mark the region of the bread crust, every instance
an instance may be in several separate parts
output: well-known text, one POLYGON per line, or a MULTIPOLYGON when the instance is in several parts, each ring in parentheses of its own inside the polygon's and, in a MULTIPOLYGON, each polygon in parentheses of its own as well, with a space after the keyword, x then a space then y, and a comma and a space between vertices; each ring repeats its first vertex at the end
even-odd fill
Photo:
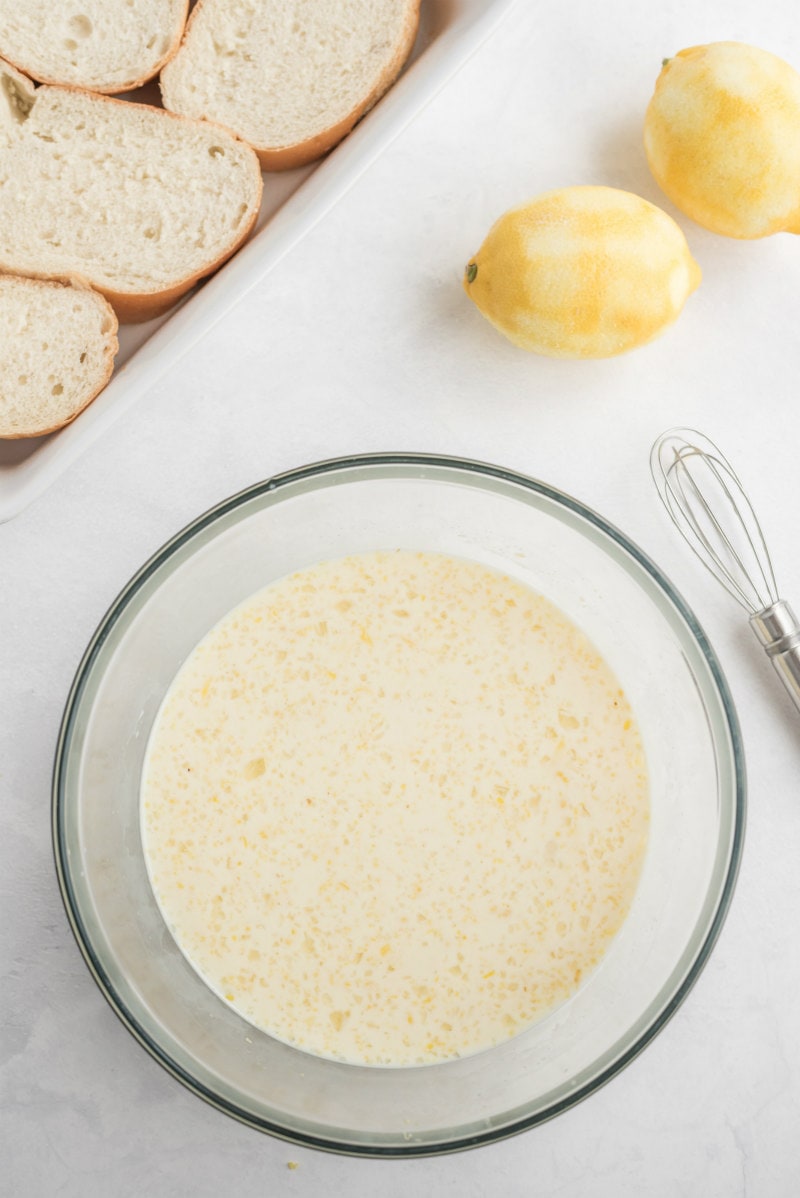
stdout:
MULTIPOLYGON (((331 150, 350 133, 355 125, 380 99, 395 81, 412 50, 418 31, 421 0, 407 0, 407 11, 402 33, 391 59, 381 74, 372 90, 340 121, 308 139, 288 146, 260 146, 250 142, 259 159, 262 168, 266 171, 279 171, 293 169, 315 161, 331 150)), ((194 20, 203 7, 205 0, 198 0, 189 17, 180 44, 181 48, 190 34, 194 20)))
MULTIPOLYGON (((253 160, 256 194, 252 212, 229 246, 215 259, 170 287, 147 292, 125 292, 111 288, 88 275, 76 272, 71 276, 102 295, 112 304, 120 323, 140 323, 160 316, 202 279, 213 273, 237 251, 250 234, 258 216, 263 189, 263 180, 255 155, 253 160)), ((158 112, 166 119, 179 121, 209 129, 217 128, 252 151, 252 147, 232 131, 214 122, 198 120, 148 105, 119 99, 68 85, 43 85, 56 87, 62 91, 71 91, 88 98, 94 103, 118 105, 127 112, 141 108, 149 113, 158 112)), ((28 271, 26 276, 45 280, 64 278, 48 272, 28 271)), ((0 262, 0 273, 13 274, 18 272, 0 262)), ((0 69, 7 61, 0 59, 0 69)), ((27 77, 18 72, 27 83, 27 77)))
POLYGON ((56 78, 34 72, 30 68, 7 57, 3 60, 31 79, 40 84, 63 87, 70 87, 100 95, 121 95, 137 89, 158 76, 162 70, 175 55, 180 47, 187 23, 189 0, 182 0, 182 13, 174 31, 174 35, 165 53, 151 69, 131 81, 121 84, 91 85, 65 82, 56 78))
POLYGON ((105 297, 95 289, 88 287, 79 279, 66 279, 42 278, 12 274, 8 272, 0 272, 5 277, 32 283, 36 286, 66 288, 91 291, 104 306, 111 324, 104 353, 104 374, 98 385, 89 391, 80 404, 66 419, 45 427, 33 426, 22 431, 9 433, 3 432, 0 425, 0 440, 19 440, 44 436, 67 426, 88 406, 107 385, 113 372, 115 358, 119 348, 117 333, 119 328, 117 317, 111 305, 105 297))

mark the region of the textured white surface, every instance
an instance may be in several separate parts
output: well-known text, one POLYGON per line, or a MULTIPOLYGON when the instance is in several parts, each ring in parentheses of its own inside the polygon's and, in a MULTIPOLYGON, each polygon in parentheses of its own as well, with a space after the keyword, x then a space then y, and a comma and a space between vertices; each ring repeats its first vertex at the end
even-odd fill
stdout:
POLYGON ((749 244, 723 240, 679 218, 706 277, 676 326, 654 344, 617 361, 572 363, 532 358, 503 341, 462 296, 460 272, 494 218, 505 208, 551 186, 595 181, 629 188, 666 207, 645 167, 640 123, 662 57, 693 43, 732 37, 765 46, 800 66, 800 35, 790 0, 759 7, 737 0, 640 5, 628 0, 546 6, 522 0, 506 25, 317 229, 266 280, 33 506, 0 530, 0 773, 2 930, 2 1124, 4 1193, 43 1196, 316 1195, 601 1198, 791 1198, 800 1177, 800 1039, 797 1029, 800 808, 800 724, 744 622, 678 542, 658 507, 646 467, 650 443, 667 425, 695 424, 717 438, 738 466, 767 527, 784 593, 800 603, 800 562, 796 552, 799 343, 796 324, 800 243, 787 236, 749 244), (325 456, 376 449, 414 449, 483 457, 541 477, 599 509, 651 553, 695 608, 722 660, 741 714, 750 778, 750 816, 740 883, 720 941, 697 985, 668 1027, 627 1070, 578 1108, 523 1136, 467 1155, 409 1162, 362 1162, 299 1149, 236 1125, 182 1089, 123 1030, 98 992, 70 936, 57 892, 49 844, 49 775, 61 708, 82 649, 110 601, 144 558, 204 507, 265 475, 325 456))

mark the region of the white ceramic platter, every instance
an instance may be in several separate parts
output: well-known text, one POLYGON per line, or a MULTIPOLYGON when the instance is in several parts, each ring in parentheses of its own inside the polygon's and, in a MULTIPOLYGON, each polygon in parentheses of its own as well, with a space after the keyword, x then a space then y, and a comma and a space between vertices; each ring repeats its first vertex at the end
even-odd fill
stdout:
POLYGON ((394 87, 333 153, 319 164, 265 177, 264 197, 255 235, 226 266, 163 317, 141 325, 120 328, 120 350, 112 380, 98 398, 69 426, 45 438, 0 442, 0 523, 11 519, 44 492, 112 422, 144 393, 159 376, 187 352, 266 275, 300 239, 323 218, 369 166, 449 80, 495 28, 516 0, 422 0, 420 31, 408 66, 394 87))

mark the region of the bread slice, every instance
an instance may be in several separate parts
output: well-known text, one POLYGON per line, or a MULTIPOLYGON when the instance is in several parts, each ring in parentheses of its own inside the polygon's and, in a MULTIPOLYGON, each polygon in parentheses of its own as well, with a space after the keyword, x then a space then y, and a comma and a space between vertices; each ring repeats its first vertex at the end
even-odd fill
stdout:
POLYGON ((132 90, 156 75, 177 50, 186 20, 189 0, 15 0, 0 0, 0 55, 33 78, 43 82, 72 85, 103 93, 116 93, 132 90))
POLYGON ((117 350, 117 318, 107 301, 95 291, 63 283, 0 274, 0 438, 36 437, 58 429, 72 420, 108 382, 117 350))
POLYGON ((265 169, 286 169, 312 161, 337 144, 395 80, 412 48, 419 20, 419 0, 261 0, 200 0, 191 14, 180 49, 160 75, 164 106, 177 113, 216 121, 230 128, 252 145, 265 169))
POLYGON ((72 89, 45 85, 35 89, 25 77, 0 61, 0 271, 39 277, 79 277, 109 298, 121 322, 148 319, 165 310, 202 277, 217 268, 244 241, 258 214, 262 183, 257 157, 249 147, 222 128, 165 113, 161 110, 72 89))

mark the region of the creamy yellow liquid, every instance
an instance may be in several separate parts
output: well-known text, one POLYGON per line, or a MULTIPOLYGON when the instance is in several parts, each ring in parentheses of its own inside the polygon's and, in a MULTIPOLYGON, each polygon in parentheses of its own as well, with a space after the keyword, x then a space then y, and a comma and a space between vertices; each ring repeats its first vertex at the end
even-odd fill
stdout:
POLYGON ((568 997, 601 958, 630 908, 646 845, 649 804, 640 734, 617 680, 585 636, 554 606, 521 584, 477 564, 443 555, 397 551, 360 555, 315 566, 275 583, 229 614, 193 651, 167 695, 150 739, 142 795, 143 840, 153 888, 165 919, 187 959, 220 997, 254 1025, 305 1050, 358 1063, 412 1065, 464 1055, 506 1040, 568 997))

